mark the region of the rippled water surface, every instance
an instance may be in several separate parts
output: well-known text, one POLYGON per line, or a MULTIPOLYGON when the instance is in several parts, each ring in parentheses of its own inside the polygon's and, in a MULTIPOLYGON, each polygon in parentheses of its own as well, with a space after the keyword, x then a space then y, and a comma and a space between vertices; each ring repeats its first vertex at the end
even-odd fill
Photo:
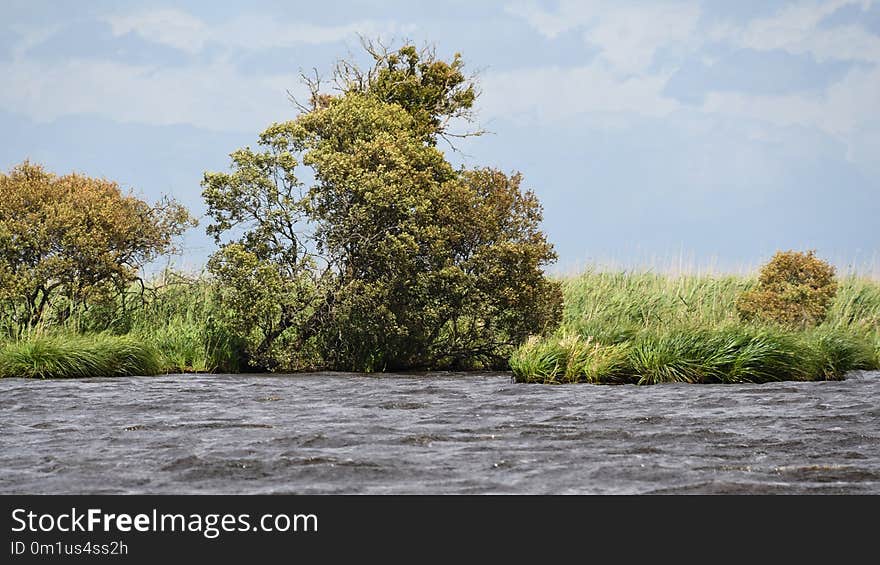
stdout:
POLYGON ((445 374, 364 376, 331 373, 287 376, 227 375, 171 375, 157 377, 45 381, 0 380, 0 493, 831 493, 880 493, 880 373, 855 373, 842 382, 753 385, 551 386, 513 384, 507 375, 445 374))

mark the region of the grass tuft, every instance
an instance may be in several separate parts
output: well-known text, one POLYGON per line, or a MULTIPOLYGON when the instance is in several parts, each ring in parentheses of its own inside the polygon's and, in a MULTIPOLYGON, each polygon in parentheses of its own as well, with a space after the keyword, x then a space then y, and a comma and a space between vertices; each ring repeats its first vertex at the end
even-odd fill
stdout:
POLYGON ((116 336, 105 334, 90 335, 68 335, 32 336, 7 344, 0 349, 0 377, 47 378, 71 378, 110 377, 140 375, 154 375, 161 372, 160 356, 156 348, 130 336, 116 336))

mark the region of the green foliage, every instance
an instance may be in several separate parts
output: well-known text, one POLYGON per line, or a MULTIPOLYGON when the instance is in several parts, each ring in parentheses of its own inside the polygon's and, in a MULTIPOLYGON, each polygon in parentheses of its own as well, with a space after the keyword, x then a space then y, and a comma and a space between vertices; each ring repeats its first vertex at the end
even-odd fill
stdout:
POLYGON ((670 382, 726 383, 840 379, 851 369, 880 369, 880 283, 854 277, 843 279, 825 321, 816 328, 783 327, 777 324, 743 323, 737 313, 737 297, 755 287, 757 281, 736 277, 665 276, 647 273, 588 273, 564 280, 565 310, 563 325, 557 334, 543 339, 533 338, 513 353, 509 363, 517 379, 526 382, 583 382, 649 384, 670 382))
POLYGON ((115 324, 119 331, 124 331, 144 342, 154 345, 159 352, 163 372, 229 372, 234 373, 246 368, 244 346, 228 326, 230 321, 218 299, 216 288, 207 280, 191 280, 169 274, 165 278, 164 284, 156 289, 149 298, 129 311, 126 317, 115 324))
POLYGON ((0 173, 0 316, 7 326, 7 333, 18 333, 41 324, 61 323, 76 310, 110 299, 136 280, 139 267, 173 248, 173 242, 193 221, 181 205, 166 199, 152 206, 130 194, 123 194, 115 182, 73 174, 59 177, 26 160, 6 174, 0 173))
POLYGON ((91 335, 57 335, 47 336, 33 335, 0 347, 0 377, 47 378, 75 378, 112 377, 136 375, 155 375, 161 371, 160 357, 155 348, 131 336, 115 336, 104 334, 91 335))
POLYGON ((336 72, 344 93, 336 98, 313 93, 314 107, 288 123, 273 124, 260 137, 259 150, 241 149, 232 154, 232 173, 206 173, 203 188, 212 224, 208 229, 221 247, 208 264, 253 362, 273 370, 319 366, 365 371, 419 367, 471 367, 504 366, 512 349, 531 335, 555 329, 561 314, 560 285, 546 279, 541 269, 556 256, 540 229, 541 207, 533 193, 520 189, 521 177, 489 169, 455 170, 434 143, 449 119, 465 116, 476 95, 461 73, 460 57, 448 63, 408 46, 394 53, 367 46, 377 65, 365 73, 345 62, 336 72), (306 189, 299 180, 299 164, 310 168, 315 182, 306 189))
POLYGON ((783 332, 745 326, 716 329, 687 329, 647 332, 635 341, 632 351, 632 373, 638 384, 655 384, 667 382, 718 383, 767 382, 779 380, 812 380, 821 377, 804 364, 804 354, 810 351, 792 335, 783 332))
POLYGON ((245 346, 250 363, 255 366, 270 369, 284 368, 297 369, 309 368, 314 363, 309 353, 310 343, 298 338, 317 311, 319 299, 318 286, 317 274, 304 268, 298 271, 296 266, 264 259, 239 243, 233 243, 225 246, 211 257, 208 266, 214 276, 213 288, 226 315, 225 325, 245 346), (291 274, 286 277, 284 272, 288 266, 291 274))
MULTIPOLYGON (((824 324, 814 329, 794 331, 774 326, 764 327, 739 323, 734 304, 740 292, 753 286, 755 281, 731 277, 667 277, 650 274, 589 273, 565 281, 566 315, 563 330, 546 338, 534 337, 512 353, 509 364, 518 380, 532 382, 648 383, 674 381, 719 382, 762 382, 793 379, 839 379, 850 369, 880 369, 880 283, 858 278, 844 278, 824 324)), ((92 347, 91 335, 78 342, 72 331, 96 332, 105 329, 126 335, 157 350, 161 372, 194 371, 235 372, 248 369, 244 345, 235 332, 234 317, 225 308, 215 281, 168 273, 151 283, 143 298, 130 291, 126 303, 89 309, 66 321, 70 331, 52 338, 66 346, 64 358, 71 364, 86 360, 80 368, 69 367, 63 374, 88 376, 93 364, 76 349, 92 347)), ((298 353, 302 366, 320 366, 315 351, 298 353)), ((381 351, 374 358, 381 369, 381 351)))
POLYGON ((464 62, 457 52, 449 62, 439 59, 432 48, 417 49, 414 45, 406 45, 397 50, 391 50, 377 42, 364 41, 362 45, 374 60, 374 66, 365 71, 345 60, 338 64, 335 73, 337 85, 346 95, 368 94, 385 103, 402 107, 413 120, 410 129, 417 138, 434 144, 437 136, 448 135, 447 126, 454 119, 471 119, 471 110, 477 98, 476 85, 463 72, 464 62))
POLYGON ((790 251, 776 253, 769 263, 762 267, 756 288, 742 294, 737 301, 737 309, 743 320, 752 321, 772 322, 793 326, 812 326, 822 322, 825 318, 837 291, 837 284, 832 266, 816 257, 813 251, 805 253, 790 251))
POLYGON ((842 281, 823 326, 846 329, 866 336, 873 343, 874 351, 874 361, 873 366, 880 367, 880 284, 870 280, 851 277, 842 281))
POLYGON ((841 379, 847 371, 863 369, 880 369, 880 350, 877 346, 877 333, 872 336, 858 329, 837 329, 830 327, 822 327, 806 333, 803 337, 806 347, 805 358, 812 362, 814 374, 822 374, 826 380, 834 380, 841 379))
POLYGON ((564 326, 586 336, 593 336, 604 342, 627 341, 643 328, 674 325, 685 326, 715 326, 739 321, 734 305, 739 294, 753 287, 754 282, 748 279, 734 276, 706 277, 689 275, 673 277, 653 273, 597 272, 589 271, 579 276, 563 280, 565 300, 564 326))

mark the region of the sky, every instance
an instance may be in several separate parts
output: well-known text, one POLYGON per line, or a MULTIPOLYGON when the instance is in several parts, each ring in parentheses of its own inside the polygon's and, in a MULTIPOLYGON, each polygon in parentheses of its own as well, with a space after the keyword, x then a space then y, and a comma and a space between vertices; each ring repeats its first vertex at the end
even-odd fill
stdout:
MULTIPOLYGON (((560 256, 555 271, 569 272, 595 264, 642 268, 741 271, 757 266, 778 249, 813 249, 840 267, 880 270, 880 0, 779 1, 573 0, 553 1, 350 1, 52 2, 1 0, 0 11, 0 171, 29 158, 60 174, 72 171, 113 179, 150 201, 166 193, 185 203, 197 217, 204 214, 200 183, 204 171, 227 170, 230 151, 254 143, 266 126, 297 116, 288 94, 304 95, 298 74, 316 69, 326 75, 340 57, 360 59, 358 34, 389 41, 433 44, 444 58, 459 52, 480 83, 477 125, 492 133, 444 149, 453 163, 519 171, 544 204, 544 228, 560 256)), ((177 267, 199 269, 213 249, 203 224, 187 234, 177 267)))

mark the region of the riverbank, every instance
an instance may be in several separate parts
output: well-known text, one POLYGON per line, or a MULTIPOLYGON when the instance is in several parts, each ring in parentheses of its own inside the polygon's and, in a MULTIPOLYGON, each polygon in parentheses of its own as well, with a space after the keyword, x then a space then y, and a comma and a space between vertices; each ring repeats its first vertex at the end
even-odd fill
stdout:
POLYGON ((736 298, 756 284, 752 278, 732 276, 666 276, 652 273, 588 272, 564 280, 565 310, 561 328, 550 337, 530 340, 513 354, 510 365, 517 381, 548 383, 575 382, 652 384, 667 382, 706 383, 837 380, 851 370, 880 368, 880 284, 867 278, 849 277, 841 280, 839 290, 825 321, 819 327, 797 331, 773 326, 743 323, 735 309, 736 298))
MULTIPOLYGON (((652 384, 666 382, 713 383, 837 380, 850 370, 880 368, 880 282, 860 277, 843 278, 826 320, 816 328, 800 331, 742 323, 735 309, 736 298, 755 284, 752 278, 733 276, 670 276, 648 273, 588 272, 563 279, 565 307, 561 328, 547 338, 534 338, 512 353, 510 367, 517 381, 547 383, 575 382, 652 384)), ((60 330, 46 331, 0 345, 0 377, 57 378, 191 372, 236 372, 249 370, 241 345, 224 321, 224 312, 209 283, 201 278, 162 286, 147 302, 107 319, 99 310, 77 317, 60 330)), ((313 359, 314 368, 321 367, 321 359, 313 359)))

